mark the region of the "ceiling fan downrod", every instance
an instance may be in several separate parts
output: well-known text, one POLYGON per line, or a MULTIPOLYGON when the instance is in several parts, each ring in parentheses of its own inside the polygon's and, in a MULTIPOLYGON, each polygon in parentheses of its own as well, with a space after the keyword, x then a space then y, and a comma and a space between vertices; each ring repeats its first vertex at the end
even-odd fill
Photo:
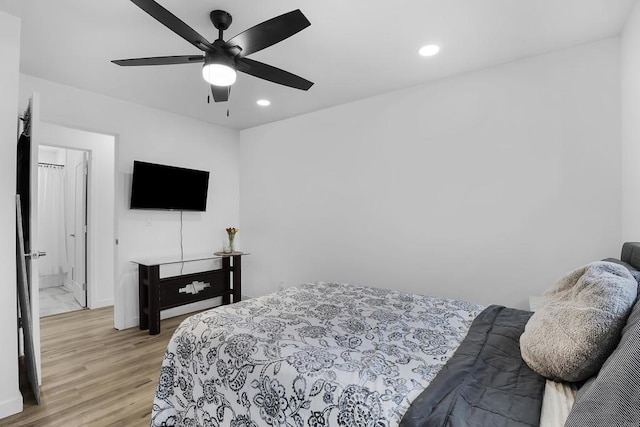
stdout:
POLYGON ((210 19, 215 28, 219 31, 218 39, 224 42, 223 35, 223 31, 228 29, 232 22, 232 16, 228 12, 221 10, 215 10, 210 13, 210 19))

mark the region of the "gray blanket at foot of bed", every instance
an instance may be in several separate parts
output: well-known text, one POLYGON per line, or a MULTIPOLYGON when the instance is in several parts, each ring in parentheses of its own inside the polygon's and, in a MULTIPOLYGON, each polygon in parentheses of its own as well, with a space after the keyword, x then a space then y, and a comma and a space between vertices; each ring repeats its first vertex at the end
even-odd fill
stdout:
POLYGON ((452 427, 481 426, 500 427, 539 426, 545 379, 531 370, 521 358, 519 339, 532 312, 492 305, 483 311, 474 321, 466 337, 456 352, 430 384, 413 403, 402 419, 400 427, 448 426, 452 427))

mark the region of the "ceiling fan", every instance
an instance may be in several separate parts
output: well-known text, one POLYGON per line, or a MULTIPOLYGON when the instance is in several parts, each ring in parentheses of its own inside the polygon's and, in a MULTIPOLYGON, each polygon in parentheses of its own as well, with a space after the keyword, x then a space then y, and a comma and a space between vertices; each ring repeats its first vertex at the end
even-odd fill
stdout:
POLYGON ((311 25, 302 12, 298 9, 263 22, 224 42, 223 32, 228 29, 232 21, 232 16, 225 11, 215 10, 210 13, 210 20, 218 31, 218 39, 211 43, 193 29, 155 1, 151 0, 130 0, 136 5, 178 35, 202 51, 205 55, 188 55, 155 57, 115 60, 111 62, 121 66, 170 65, 171 64, 204 63, 202 71, 203 77, 211 86, 212 93, 215 103, 228 101, 231 85, 236 81, 236 70, 241 72, 282 85, 306 91, 314 84, 310 81, 291 73, 264 63, 246 58, 246 56, 278 43, 311 25))

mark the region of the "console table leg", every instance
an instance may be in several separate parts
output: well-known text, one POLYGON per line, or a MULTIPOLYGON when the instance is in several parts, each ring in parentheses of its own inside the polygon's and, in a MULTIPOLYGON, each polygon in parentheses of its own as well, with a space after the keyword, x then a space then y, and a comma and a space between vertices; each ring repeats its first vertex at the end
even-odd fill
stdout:
POLYGON ((233 256, 233 302, 236 303, 241 300, 241 256, 233 256))
POLYGON ((160 333, 160 303, 159 280, 159 265, 149 266, 149 273, 148 277, 149 283, 149 302, 148 306, 149 326, 149 335, 155 335, 160 333))
POLYGON ((146 266, 138 265, 139 281, 139 326, 140 330, 145 330, 149 329, 149 321, 148 314, 145 312, 148 307, 148 299, 149 295, 148 288, 148 277, 149 279, 148 269, 146 266))
MULTIPOLYGON (((221 261, 223 272, 224 270, 224 282, 226 287, 225 291, 230 291, 231 283, 231 270, 230 257, 223 257, 221 261)), ((222 305, 226 305, 231 303, 231 295, 227 292, 225 292, 222 297, 222 305)))

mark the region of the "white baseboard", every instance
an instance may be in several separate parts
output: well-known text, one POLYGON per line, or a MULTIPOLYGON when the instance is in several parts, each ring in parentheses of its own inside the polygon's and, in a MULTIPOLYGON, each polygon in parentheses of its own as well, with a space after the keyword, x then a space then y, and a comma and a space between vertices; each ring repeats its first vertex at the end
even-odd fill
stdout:
POLYGON ((66 278, 66 273, 59 273, 61 274, 44 275, 39 277, 39 288, 42 289, 52 287, 59 287, 64 285, 66 278))
POLYGON ((169 309, 161 311, 161 320, 186 314, 205 310, 221 305, 222 301, 221 296, 216 298, 208 299, 209 300, 200 301, 169 309))
POLYGON ((125 323, 121 329, 120 328, 116 328, 119 330, 123 330, 135 327, 139 327, 139 318, 137 315, 136 317, 129 319, 127 319, 125 323))
POLYGON ((114 304, 114 300, 112 299, 107 299, 103 300, 95 301, 91 304, 91 309, 95 309, 104 307, 113 306, 114 304))
POLYGON ((18 392, 17 396, 12 399, 0 402, 0 419, 4 418, 17 413, 22 412, 23 408, 23 399, 22 395, 18 392))

